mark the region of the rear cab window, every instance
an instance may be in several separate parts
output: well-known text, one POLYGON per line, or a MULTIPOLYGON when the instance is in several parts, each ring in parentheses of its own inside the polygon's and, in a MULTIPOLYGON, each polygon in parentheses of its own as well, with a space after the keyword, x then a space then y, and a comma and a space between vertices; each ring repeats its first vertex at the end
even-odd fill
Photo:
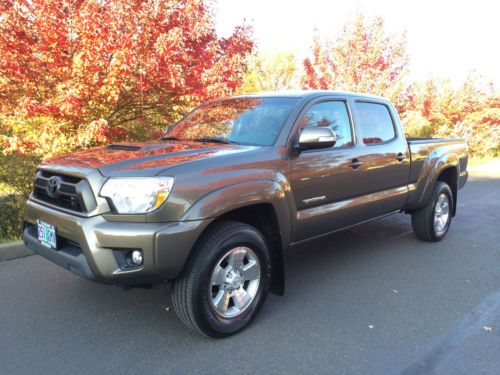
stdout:
POLYGON ((380 103, 366 102, 356 102, 355 104, 358 116, 359 127, 362 135, 362 140, 365 145, 374 145, 390 141, 396 138, 396 134, 394 124, 389 109, 386 105, 380 103))

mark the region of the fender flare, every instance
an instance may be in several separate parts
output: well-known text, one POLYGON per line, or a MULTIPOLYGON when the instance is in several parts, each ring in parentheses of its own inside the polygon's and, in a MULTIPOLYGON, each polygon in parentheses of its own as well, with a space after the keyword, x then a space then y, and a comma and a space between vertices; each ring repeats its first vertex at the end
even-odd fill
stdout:
POLYGON ((419 177, 416 184, 415 200, 413 206, 418 209, 426 205, 430 198, 435 184, 439 176, 445 169, 452 168, 456 169, 457 180, 456 183, 458 183, 458 177, 460 174, 460 170, 459 160, 457 154, 444 151, 440 155, 439 149, 435 149, 430 153, 428 158, 422 167, 419 177))
POLYGON ((194 203, 182 216, 181 221, 212 219, 219 217, 233 210, 252 205, 265 203, 271 204, 275 211, 281 237, 282 247, 286 248, 290 242, 291 236, 291 220, 288 202, 289 190, 288 185, 283 186, 283 181, 257 180, 258 181, 244 182, 225 186, 210 193, 204 196, 194 203))

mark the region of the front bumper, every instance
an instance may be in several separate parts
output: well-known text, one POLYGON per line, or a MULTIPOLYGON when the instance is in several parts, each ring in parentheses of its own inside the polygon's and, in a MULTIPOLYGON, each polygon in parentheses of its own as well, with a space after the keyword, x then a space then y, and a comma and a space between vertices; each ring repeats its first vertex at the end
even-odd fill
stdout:
POLYGON ((117 222, 107 221, 103 216, 79 217, 56 210, 28 199, 25 210, 24 241, 28 248, 79 276, 95 281, 131 286, 159 282, 176 278, 182 269, 196 241, 211 220, 200 220, 180 222, 158 223, 117 222), (37 218, 56 227, 58 250, 49 249, 40 244, 37 238, 37 218), (138 268, 123 267, 119 253, 140 248, 143 252, 144 263, 138 268))

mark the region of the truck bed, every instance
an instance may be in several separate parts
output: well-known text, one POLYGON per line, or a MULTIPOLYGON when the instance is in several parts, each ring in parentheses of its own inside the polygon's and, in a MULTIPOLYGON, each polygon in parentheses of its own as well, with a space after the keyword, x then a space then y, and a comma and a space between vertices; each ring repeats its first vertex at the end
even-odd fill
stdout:
POLYGON ((424 172, 435 165, 441 159, 441 155, 446 158, 447 163, 453 163, 453 157, 457 162, 458 166, 458 188, 462 187, 467 178, 466 172, 468 160, 468 150, 465 138, 425 138, 409 137, 407 140, 410 152, 411 160, 410 183, 416 184, 429 172, 424 172), (422 169, 427 163, 427 167, 424 170, 422 169), (432 152, 432 158, 430 156, 432 152))

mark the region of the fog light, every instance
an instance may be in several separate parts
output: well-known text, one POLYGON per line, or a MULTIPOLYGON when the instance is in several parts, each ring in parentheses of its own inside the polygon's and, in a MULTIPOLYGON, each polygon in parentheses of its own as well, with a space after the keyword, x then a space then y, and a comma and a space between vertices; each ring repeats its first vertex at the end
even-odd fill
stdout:
POLYGON ((131 260, 134 265, 138 266, 142 264, 143 260, 143 256, 141 251, 139 250, 134 250, 131 255, 131 260))

